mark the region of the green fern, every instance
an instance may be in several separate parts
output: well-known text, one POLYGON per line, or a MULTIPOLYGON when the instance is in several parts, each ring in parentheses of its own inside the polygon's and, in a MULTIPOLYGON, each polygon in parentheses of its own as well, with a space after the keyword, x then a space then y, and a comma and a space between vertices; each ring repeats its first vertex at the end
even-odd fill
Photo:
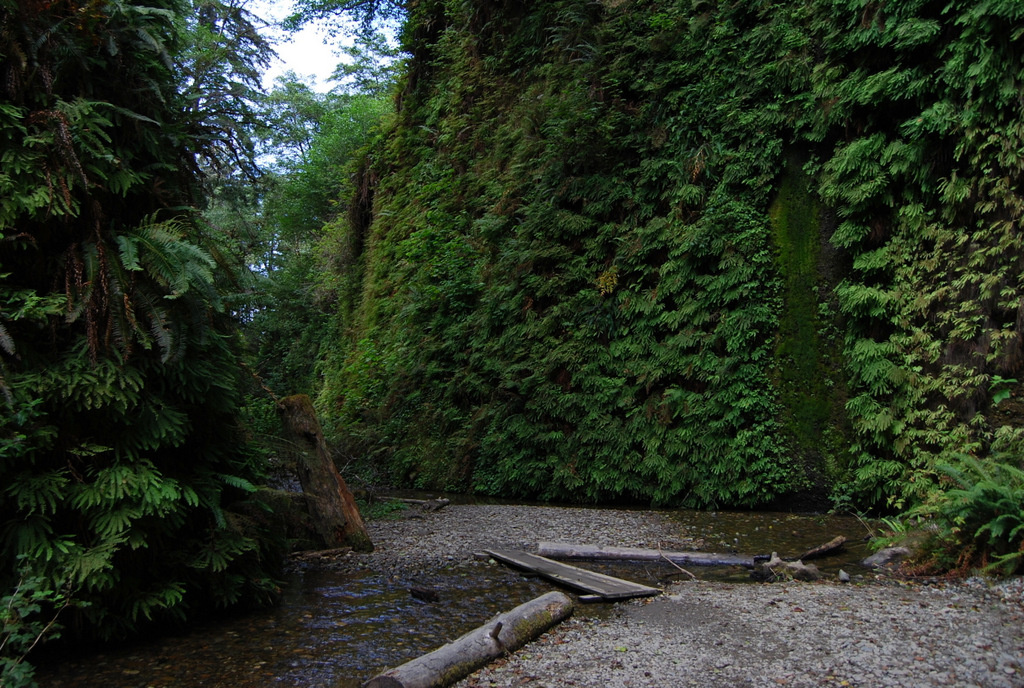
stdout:
POLYGON ((988 560, 985 570, 1010 575, 1024 569, 1024 472, 1017 457, 1001 455, 982 460, 968 456, 960 456, 957 465, 943 464, 938 468, 953 481, 955 487, 938 492, 931 500, 914 512, 936 518, 943 529, 941 533, 942 546, 977 552, 983 561, 988 560))
MULTIPOLYGON (((239 342, 223 296, 230 277, 213 256, 225 254, 197 222, 194 205, 202 202, 197 159, 230 140, 183 104, 187 87, 174 61, 188 38, 177 8, 113 1, 93 5, 85 22, 67 22, 66 7, 0 3, 0 39, 6 94, 0 109, 0 449, 0 582, 4 595, 19 580, 18 561, 28 562, 41 596, 67 595, 74 600, 74 630, 91 637, 125 637, 147 622, 184 619, 186 610, 257 595, 266 600, 274 559, 266 534, 254 526, 250 547, 227 549, 216 570, 188 565, 211 537, 235 535, 229 521, 261 474, 258 460, 245 452, 237 417, 242 397, 239 342)), ((20 662, 23 649, 7 645, 0 654, 3 671, 20 662)))

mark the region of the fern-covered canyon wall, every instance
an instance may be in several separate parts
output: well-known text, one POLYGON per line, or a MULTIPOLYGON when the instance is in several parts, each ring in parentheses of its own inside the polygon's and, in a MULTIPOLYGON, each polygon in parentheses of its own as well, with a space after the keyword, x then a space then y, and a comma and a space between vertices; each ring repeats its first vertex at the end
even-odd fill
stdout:
POLYGON ((394 120, 365 155, 348 215, 329 225, 323 250, 332 262, 336 339, 324 362, 319 408, 351 455, 364 457, 398 483, 507 496, 590 502, 624 500, 697 506, 818 505, 898 506, 919 500, 940 479, 938 467, 956 454, 1020 453, 1024 252, 1021 245, 1024 63, 1024 6, 1014 1, 645 2, 557 0, 539 3, 422 0, 412 4, 402 40, 412 56, 394 120))

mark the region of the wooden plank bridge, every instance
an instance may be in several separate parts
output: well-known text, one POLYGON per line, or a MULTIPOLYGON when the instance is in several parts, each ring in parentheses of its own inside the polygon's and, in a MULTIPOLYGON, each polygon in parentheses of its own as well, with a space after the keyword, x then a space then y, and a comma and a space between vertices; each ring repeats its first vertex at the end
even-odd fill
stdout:
POLYGON ((557 583, 597 596, 604 600, 617 600, 658 595, 662 590, 610 576, 590 571, 518 550, 504 549, 486 549, 485 552, 495 559, 509 565, 530 571, 557 583))

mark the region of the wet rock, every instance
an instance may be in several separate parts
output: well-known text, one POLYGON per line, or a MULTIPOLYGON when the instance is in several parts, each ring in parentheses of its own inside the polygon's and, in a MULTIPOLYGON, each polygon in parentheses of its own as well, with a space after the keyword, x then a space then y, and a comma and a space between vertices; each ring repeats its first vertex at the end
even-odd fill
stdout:
POLYGON ((409 588, 409 591, 412 597, 421 601, 429 603, 436 603, 440 601, 440 592, 435 589, 422 586, 414 586, 409 588))
POLYGON ((911 555, 911 551, 908 547, 887 547, 862 560, 861 565, 870 568, 877 568, 893 566, 897 565, 911 555))
POLYGON ((844 570, 840 569, 838 573, 838 580, 843 583, 849 583, 851 579, 849 574, 844 570))

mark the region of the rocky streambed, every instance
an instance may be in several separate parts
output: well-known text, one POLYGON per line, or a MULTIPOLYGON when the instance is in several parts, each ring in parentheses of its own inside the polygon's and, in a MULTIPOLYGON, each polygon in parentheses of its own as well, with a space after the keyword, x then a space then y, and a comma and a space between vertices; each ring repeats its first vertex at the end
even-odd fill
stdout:
POLYGON ((457 685, 465 688, 489 686, 585 686, 594 688, 620 686, 691 686, 714 687, 763 686, 841 686, 878 687, 967 686, 1019 688, 1024 685, 1024 621, 1020 601, 1020 584, 992 592, 984 584, 950 585, 906 585, 803 583, 741 585, 694 582, 673 585, 663 597, 623 604, 607 619, 574 618, 518 653, 479 672, 457 685))
MULTIPOLYGON (((852 580, 842 584, 832 575, 816 583, 738 583, 680 578, 662 596, 613 605, 605 614, 582 612, 522 649, 458 683, 461 688, 520 686, 542 687, 685 686, 846 686, 877 687, 966 686, 1018 688, 1024 685, 1024 588, 1021 578, 992 585, 984 580, 908 582, 847 564, 852 580)), ((481 548, 499 546, 533 549, 540 540, 683 550, 703 543, 683 521, 663 512, 508 506, 455 506, 433 514, 372 525, 377 553, 369 556, 390 567, 430 567, 467 559, 481 548)), ((776 530, 791 538, 803 522, 789 520, 776 530)), ((728 542, 728 531, 714 539, 728 542)))
POLYGON ((666 589, 662 596, 617 604, 578 605, 574 615, 533 642, 459 682, 458 687, 765 686, 939 686, 1024 687, 1024 586, 1019 578, 992 585, 982 580, 906 582, 856 566, 867 551, 860 542, 866 530, 854 519, 747 513, 741 514, 569 508, 542 506, 454 504, 430 514, 411 509, 398 519, 369 522, 374 553, 299 558, 282 606, 159 640, 81 657, 66 657, 40 670, 40 686, 59 688, 138 688, 295 686, 354 687, 385 668, 406 662, 480 625, 499 613, 553 588, 543 580, 531 579, 477 554, 486 547, 534 550, 540 541, 677 550, 696 549, 794 555, 840 534, 850 538, 848 555, 818 562, 825 578, 817 583, 751 583, 746 569, 690 569, 699 579, 694 581, 667 563, 581 566, 666 589), (420 585, 437 594, 429 602, 413 598, 409 590, 420 585), (840 567, 852 574, 850 583, 837 582, 840 567))

